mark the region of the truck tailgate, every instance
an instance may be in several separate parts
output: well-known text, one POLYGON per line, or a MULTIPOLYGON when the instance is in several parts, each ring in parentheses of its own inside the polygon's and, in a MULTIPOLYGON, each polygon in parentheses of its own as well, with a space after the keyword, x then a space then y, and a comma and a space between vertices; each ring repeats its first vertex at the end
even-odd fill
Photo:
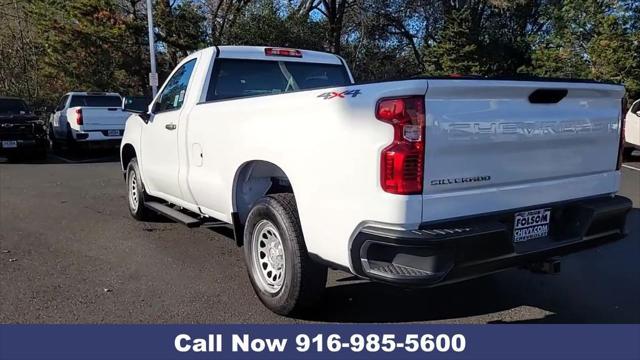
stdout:
MULTIPOLYGON (((425 179, 423 198, 423 220, 435 220, 434 205, 452 209, 448 215, 462 216, 482 212, 496 211, 589 196, 615 191, 618 175, 615 171, 620 138, 619 125, 624 88, 620 86, 594 83, 548 82, 482 80, 430 80, 426 98, 426 134, 425 179)), ((440 208, 439 214, 448 214, 440 208)))
MULTIPOLYGON (((123 130, 129 114, 123 111, 119 108, 84 107, 82 107, 83 121, 83 127, 84 131, 99 130, 118 129, 123 130)), ((69 112, 74 112, 76 108, 71 108, 69 112)))

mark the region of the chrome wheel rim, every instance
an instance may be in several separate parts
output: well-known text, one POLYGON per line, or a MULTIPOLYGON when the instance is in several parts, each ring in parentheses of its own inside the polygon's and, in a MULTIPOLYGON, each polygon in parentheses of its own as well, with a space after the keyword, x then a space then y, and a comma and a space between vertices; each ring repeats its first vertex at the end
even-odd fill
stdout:
POLYGON ((282 287, 284 280, 286 266, 285 261, 285 253, 282 241, 279 233, 276 227, 269 220, 261 220, 256 226, 252 235, 252 263, 259 287, 263 290, 269 293, 277 293, 282 287))
POLYGON ((135 171, 131 171, 129 174, 129 201, 131 209, 135 212, 138 208, 138 194, 137 179, 135 171))

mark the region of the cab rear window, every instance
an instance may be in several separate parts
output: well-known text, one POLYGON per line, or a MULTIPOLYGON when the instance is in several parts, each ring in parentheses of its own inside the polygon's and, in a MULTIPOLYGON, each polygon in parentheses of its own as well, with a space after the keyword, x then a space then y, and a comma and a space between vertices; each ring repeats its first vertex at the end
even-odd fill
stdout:
POLYGON ((350 85, 351 81, 344 66, 339 65, 283 61, 247 60, 233 59, 218 59, 210 80, 206 100, 208 101, 278 94, 320 88, 350 85))
POLYGON ((88 95, 72 95, 69 107, 121 107, 121 98, 117 96, 88 95))

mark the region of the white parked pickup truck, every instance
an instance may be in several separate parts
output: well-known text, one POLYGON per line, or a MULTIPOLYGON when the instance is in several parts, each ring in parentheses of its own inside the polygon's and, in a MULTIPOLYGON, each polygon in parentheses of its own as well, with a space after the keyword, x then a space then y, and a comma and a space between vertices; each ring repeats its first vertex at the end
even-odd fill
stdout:
POLYGON ((130 114, 121 110, 122 104, 122 97, 116 93, 92 92, 70 92, 62 97, 50 119, 49 130, 49 135, 55 147, 62 142, 69 144, 89 143, 112 144, 118 146, 124 132, 125 122, 130 114))
POLYGON ((623 86, 590 82, 429 78, 356 84, 342 58, 328 53, 278 48, 221 46, 204 49, 185 58, 174 70, 147 110, 137 110, 127 122, 120 157, 128 188, 128 206, 133 217, 142 220, 157 212, 190 226, 232 225, 238 245, 243 245, 250 280, 261 301, 275 313, 289 314, 312 306, 325 287, 328 267, 345 270, 359 277, 404 286, 427 286, 458 281, 516 266, 555 272, 555 257, 623 236, 630 200, 615 195, 619 188, 623 86))

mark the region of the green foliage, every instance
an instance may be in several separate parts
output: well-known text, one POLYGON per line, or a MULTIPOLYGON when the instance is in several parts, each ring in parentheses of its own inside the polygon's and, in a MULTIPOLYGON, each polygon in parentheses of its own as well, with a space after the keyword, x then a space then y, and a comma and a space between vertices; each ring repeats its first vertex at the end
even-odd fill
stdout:
POLYGON ((480 55, 478 34, 474 29, 471 13, 470 9, 464 9, 460 10, 456 10, 446 15, 444 28, 438 33, 434 47, 425 49, 426 55, 426 61, 431 72, 438 75, 457 74, 478 74, 486 72, 481 69, 481 55, 480 55))
POLYGON ((155 2, 154 16, 157 40, 164 44, 165 52, 169 59, 171 68, 175 66, 181 58, 186 56, 190 51, 206 46, 205 16, 201 14, 199 7, 191 2, 177 2, 174 0, 159 0, 155 2))
POLYGON ((640 36, 640 28, 633 25, 638 19, 638 5, 632 2, 605 0, 566 0, 548 13, 548 34, 539 34, 532 55, 532 62, 528 70, 537 75, 576 78, 586 78, 621 83, 626 86, 629 99, 640 98, 640 36))
POLYGON ((226 32, 221 36, 220 44, 229 45, 281 46, 286 47, 294 47, 312 50, 325 50, 326 36, 326 29, 324 24, 312 20, 308 17, 293 13, 283 16, 284 9, 273 1, 258 1, 248 6, 242 14, 228 27, 226 32))
MULTIPOLYGON (((418 74, 439 75, 455 73, 494 76, 525 74, 553 77, 589 78, 626 84, 629 98, 640 98, 640 2, 635 0, 269 0, 154 0, 156 51, 161 82, 181 58, 198 49, 213 45, 271 45, 337 52, 347 60, 358 80, 369 80, 405 77, 418 74)), ((107 90, 130 94, 148 93, 149 52, 147 40, 146 0, 8 0, 0 5, 0 15, 4 21, 0 31, 0 95, 15 95, 24 97, 36 104, 52 104, 65 92, 72 90, 107 90)))
POLYGON ((134 19, 122 13, 114 0, 79 0, 71 2, 56 0, 37 0, 32 2, 27 10, 32 19, 39 35, 36 40, 44 51, 37 59, 38 67, 32 71, 37 71, 43 80, 44 95, 50 104, 63 93, 72 90, 91 90, 127 92, 142 92, 144 88, 144 74, 148 72, 140 60, 144 53, 143 42, 143 34, 134 33, 132 29, 141 29, 134 19))

